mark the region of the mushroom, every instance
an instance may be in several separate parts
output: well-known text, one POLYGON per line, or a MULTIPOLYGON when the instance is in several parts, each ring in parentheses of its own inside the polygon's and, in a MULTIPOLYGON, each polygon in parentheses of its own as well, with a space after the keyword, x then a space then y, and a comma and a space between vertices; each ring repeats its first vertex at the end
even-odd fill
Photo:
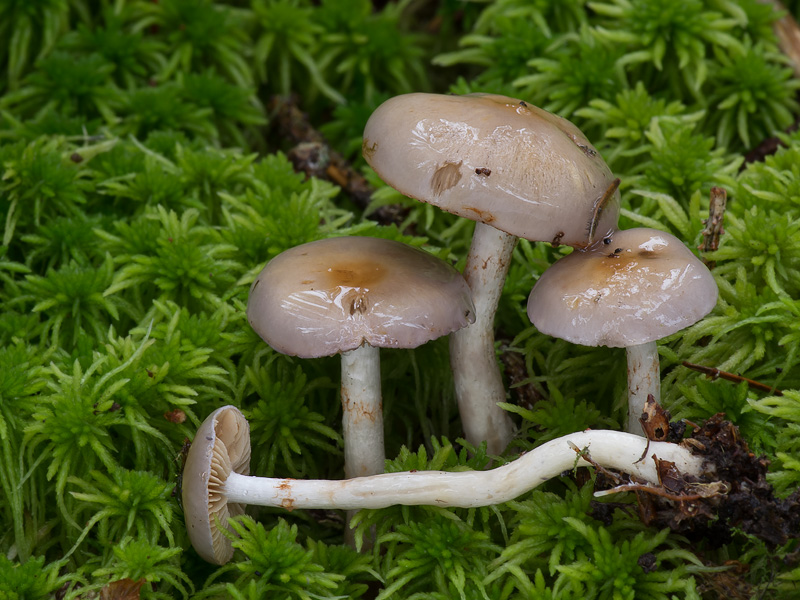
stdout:
POLYGON ((530 295, 527 309, 530 319, 540 332, 587 346, 626 347, 628 363, 628 406, 627 431, 643 434, 639 420, 649 393, 658 401, 660 397, 660 374, 657 341, 695 323, 712 310, 716 303, 718 290, 712 275, 704 264, 675 236, 658 230, 637 228, 616 232, 582 251, 575 251, 557 261, 542 274, 530 295))
POLYGON ((485 439, 490 453, 501 453, 514 433, 508 416, 498 405, 506 396, 494 349, 494 316, 517 238, 583 247, 616 228, 619 210, 618 183, 595 149, 574 124, 523 101, 498 95, 478 94, 460 96, 413 93, 392 98, 377 108, 366 125, 362 148, 365 159, 385 182, 404 194, 477 222, 464 273, 472 292, 476 310, 476 323, 451 336, 451 358, 459 407, 467 441, 476 445, 485 439))
POLYGON ((268 263, 251 286, 247 310, 249 324, 268 344, 281 353, 307 358, 341 354, 341 393, 345 455, 345 476, 349 478, 383 472, 385 460, 380 382, 379 348, 412 348, 466 326, 474 320, 474 309, 469 288, 460 273, 450 265, 427 253, 394 241, 365 237, 347 237, 326 239, 301 245, 283 252, 268 263))
POLYGON ((222 565, 229 561, 233 553, 230 541, 220 529, 219 525, 227 527, 227 519, 244 513, 243 503, 227 500, 224 484, 232 473, 244 476, 248 475, 251 449, 248 422, 239 410, 232 406, 224 406, 212 412, 200 426, 188 453, 183 471, 182 488, 182 502, 188 534, 192 545, 201 557, 211 563, 222 565))
POLYGON ((499 504, 513 499, 554 477, 577 466, 598 465, 630 474, 651 484, 659 485, 658 461, 670 461, 680 473, 700 477, 708 467, 685 446, 666 442, 650 441, 630 433, 602 430, 590 430, 571 434, 549 441, 501 467, 486 471, 465 471, 457 472, 423 471, 389 473, 338 481, 250 477, 239 453, 250 444, 247 422, 235 406, 225 406, 213 412, 200 427, 190 449, 183 475, 183 500, 191 542, 200 555, 211 563, 222 564, 230 559, 233 552, 230 540, 216 528, 216 523, 227 525, 223 514, 238 515, 245 504, 298 509, 375 509, 395 505, 426 505, 468 508, 499 504), (220 520, 207 517, 209 510, 216 510, 220 520))

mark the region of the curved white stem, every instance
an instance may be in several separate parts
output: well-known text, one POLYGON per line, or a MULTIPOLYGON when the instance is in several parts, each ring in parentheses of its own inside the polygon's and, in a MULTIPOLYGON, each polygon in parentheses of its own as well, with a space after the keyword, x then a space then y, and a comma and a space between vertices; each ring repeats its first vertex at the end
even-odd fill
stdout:
POLYGON ((648 442, 642 437, 627 433, 604 430, 590 430, 564 436, 544 444, 503 466, 487 471, 451 472, 427 471, 391 473, 347 480, 304 480, 250 477, 233 473, 227 479, 224 489, 228 502, 298 509, 347 509, 382 508, 393 505, 433 505, 447 507, 474 507, 496 504, 511 500, 567 470, 587 463, 579 457, 575 449, 588 450, 591 459, 601 466, 625 472, 655 484, 658 478, 654 457, 674 462, 679 472, 698 476, 702 474, 703 461, 680 445, 663 442, 648 442), (648 456, 640 460, 646 449, 648 456))
POLYGON ((349 478, 373 475, 383 473, 385 462, 383 412, 381 397, 380 364, 379 348, 371 346, 365 342, 358 348, 341 354, 341 398, 343 413, 343 427, 345 470, 345 477, 349 478))
POLYGON ((644 436, 644 432, 639 419, 643 412, 648 395, 652 394, 656 402, 660 402, 660 367, 657 343, 654 341, 638 345, 626 347, 627 359, 628 387, 628 409, 626 431, 644 436))
POLYGON ((510 417, 496 403, 506 401, 506 393, 495 354, 494 339, 494 318, 517 238, 483 223, 477 222, 463 275, 471 289, 477 318, 474 323, 452 334, 450 340, 451 365, 453 372, 457 400, 466 438, 469 443, 477 445, 486 440, 489 454, 500 454, 513 436, 513 426, 510 417))

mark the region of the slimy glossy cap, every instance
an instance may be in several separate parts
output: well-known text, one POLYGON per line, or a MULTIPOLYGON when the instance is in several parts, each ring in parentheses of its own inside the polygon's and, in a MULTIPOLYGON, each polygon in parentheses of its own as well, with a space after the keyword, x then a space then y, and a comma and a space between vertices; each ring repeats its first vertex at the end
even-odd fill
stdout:
POLYGON ((530 295, 527 310, 532 323, 543 333, 588 346, 627 347, 657 340, 672 334, 696 322, 711 311, 716 304, 718 290, 712 275, 703 263, 679 240, 670 234, 652 229, 639 228, 617 232, 584 251, 575 251, 557 261, 541 275, 530 295))
POLYGON ((488 224, 507 233, 530 240, 582 247, 616 229, 619 213, 617 182, 599 154, 578 128, 568 121, 518 99, 488 94, 472 94, 463 96, 414 93, 391 98, 376 109, 366 125, 362 148, 365 159, 385 182, 404 194, 439 207, 457 215, 488 224))
POLYGON ((220 565, 229 561, 234 553, 231 542, 216 525, 217 517, 222 525, 226 525, 228 518, 244 514, 244 506, 237 503, 228 503, 224 491, 224 484, 231 472, 249 475, 250 445, 249 426, 245 418, 237 408, 229 405, 220 408, 211 413, 198 429, 189 451, 183 471, 182 484, 182 499, 187 529, 191 543, 200 556, 209 562, 220 565))
POLYGON ((268 344, 281 353, 307 358, 327 356, 355 349, 365 342, 377 347, 412 348, 461 328, 474 321, 474 309, 469 288, 460 273, 451 266, 430 254, 394 241, 365 237, 344 237, 321 240, 296 247, 282 253, 270 261, 257 277, 250 289, 247 311, 249 324, 268 344))

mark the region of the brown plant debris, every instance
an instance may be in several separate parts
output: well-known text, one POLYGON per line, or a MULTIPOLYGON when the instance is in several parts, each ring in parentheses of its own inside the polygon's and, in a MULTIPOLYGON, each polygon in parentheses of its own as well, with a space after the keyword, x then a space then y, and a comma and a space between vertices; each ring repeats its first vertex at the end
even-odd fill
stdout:
POLYGON ((511 339, 498 337, 500 344, 500 359, 503 363, 505 375, 508 380, 508 386, 514 403, 525 409, 532 410, 538 402, 544 398, 543 394, 538 390, 532 381, 526 367, 524 355, 511 347, 511 339))
MULTIPOLYGON (((702 242, 697 248, 702 252, 706 252, 713 251, 718 249, 721 235, 724 233, 723 224, 724 215, 727 204, 727 193, 725 189, 717 186, 711 188, 709 200, 709 217, 704 222, 705 227, 701 233, 703 238, 702 242)), ((716 265, 715 261, 703 259, 708 269, 713 269, 716 265)))
MULTIPOLYGON (((634 491, 637 497, 640 517, 645 524, 660 528, 667 527, 693 540, 703 539, 715 546, 724 544, 731 540, 734 529, 756 536, 772 549, 800 536, 800 489, 784 499, 777 498, 766 479, 769 462, 764 456, 756 456, 741 437, 736 426, 719 413, 713 416, 680 443, 705 459, 706 473, 701 477, 690 476, 681 472, 673 462, 655 459, 660 483, 655 485, 610 473, 598 466, 597 488, 604 488, 596 494, 601 496, 624 491, 634 491)), ((663 409, 650 407, 652 414, 647 420, 655 424, 658 431, 670 431, 672 424, 665 427, 663 409)), ((590 463, 592 458, 584 456, 590 463)))
POLYGON ((728 561, 723 565, 730 568, 723 571, 716 571, 698 574, 701 581, 697 591, 702 594, 715 592, 718 598, 728 600, 750 600, 754 597, 755 591, 753 587, 744 577, 749 572, 749 565, 744 564, 737 561, 728 561))
MULTIPOLYGON (((368 207, 374 189, 360 173, 340 154, 331 148, 323 135, 312 126, 307 115, 300 109, 294 97, 275 96, 270 100, 269 109, 277 126, 279 134, 293 145, 286 155, 298 171, 304 173, 308 176, 329 181, 341 187, 357 206, 363 210, 368 207)), ((369 217, 383 225, 401 225, 408 211, 405 207, 394 205, 385 205, 370 213, 369 217)))
POLYGON ((686 429, 686 425, 685 421, 681 421, 671 422, 671 414, 657 402, 652 394, 648 394, 640 421, 642 427, 648 440, 655 441, 664 441, 677 443, 682 440, 686 429))
POLYGON ((100 600, 138 600, 140 597, 140 590, 145 583, 145 579, 140 579, 136 581, 126 578, 109 583, 102 588, 100 594, 100 600))

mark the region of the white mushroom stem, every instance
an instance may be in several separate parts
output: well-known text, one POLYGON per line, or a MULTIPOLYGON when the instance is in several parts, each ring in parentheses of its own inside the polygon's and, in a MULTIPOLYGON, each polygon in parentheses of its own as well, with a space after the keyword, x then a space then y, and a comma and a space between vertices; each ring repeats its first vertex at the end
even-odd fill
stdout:
POLYGON ((381 401, 380 360, 379 348, 370 345, 365 342, 358 348, 341 354, 341 398, 343 413, 343 427, 345 466, 345 474, 346 478, 361 477, 383 473, 385 460, 382 399, 381 401))
POLYGON ((656 402, 660 402, 660 367, 657 343, 654 341, 627 347, 628 400, 627 431, 635 434, 645 436, 639 419, 643 412, 648 395, 652 394, 656 402))
POLYGON ((495 354, 494 337, 494 318, 517 237, 498 230, 488 225, 477 222, 463 276, 471 289, 476 312, 474 323, 451 334, 450 351, 457 400, 466 438, 469 443, 477 445, 486 440, 489 454, 500 454, 513 436, 513 427, 510 416, 496 404, 506 401, 505 389, 495 354))
POLYGON ((426 471, 391 473, 346 480, 303 480, 253 477, 232 473, 223 486, 228 502, 298 509, 375 509, 395 505, 431 505, 447 507, 476 507, 497 504, 511 500, 574 467, 588 464, 575 450, 587 451, 592 461, 604 467, 628 473, 655 485, 659 483, 655 458, 674 462, 677 469, 683 474, 699 476, 703 473, 703 460, 681 445, 663 442, 648 442, 645 438, 628 433, 605 430, 590 430, 567 435, 544 444, 503 466, 487 471, 450 472, 426 471))

